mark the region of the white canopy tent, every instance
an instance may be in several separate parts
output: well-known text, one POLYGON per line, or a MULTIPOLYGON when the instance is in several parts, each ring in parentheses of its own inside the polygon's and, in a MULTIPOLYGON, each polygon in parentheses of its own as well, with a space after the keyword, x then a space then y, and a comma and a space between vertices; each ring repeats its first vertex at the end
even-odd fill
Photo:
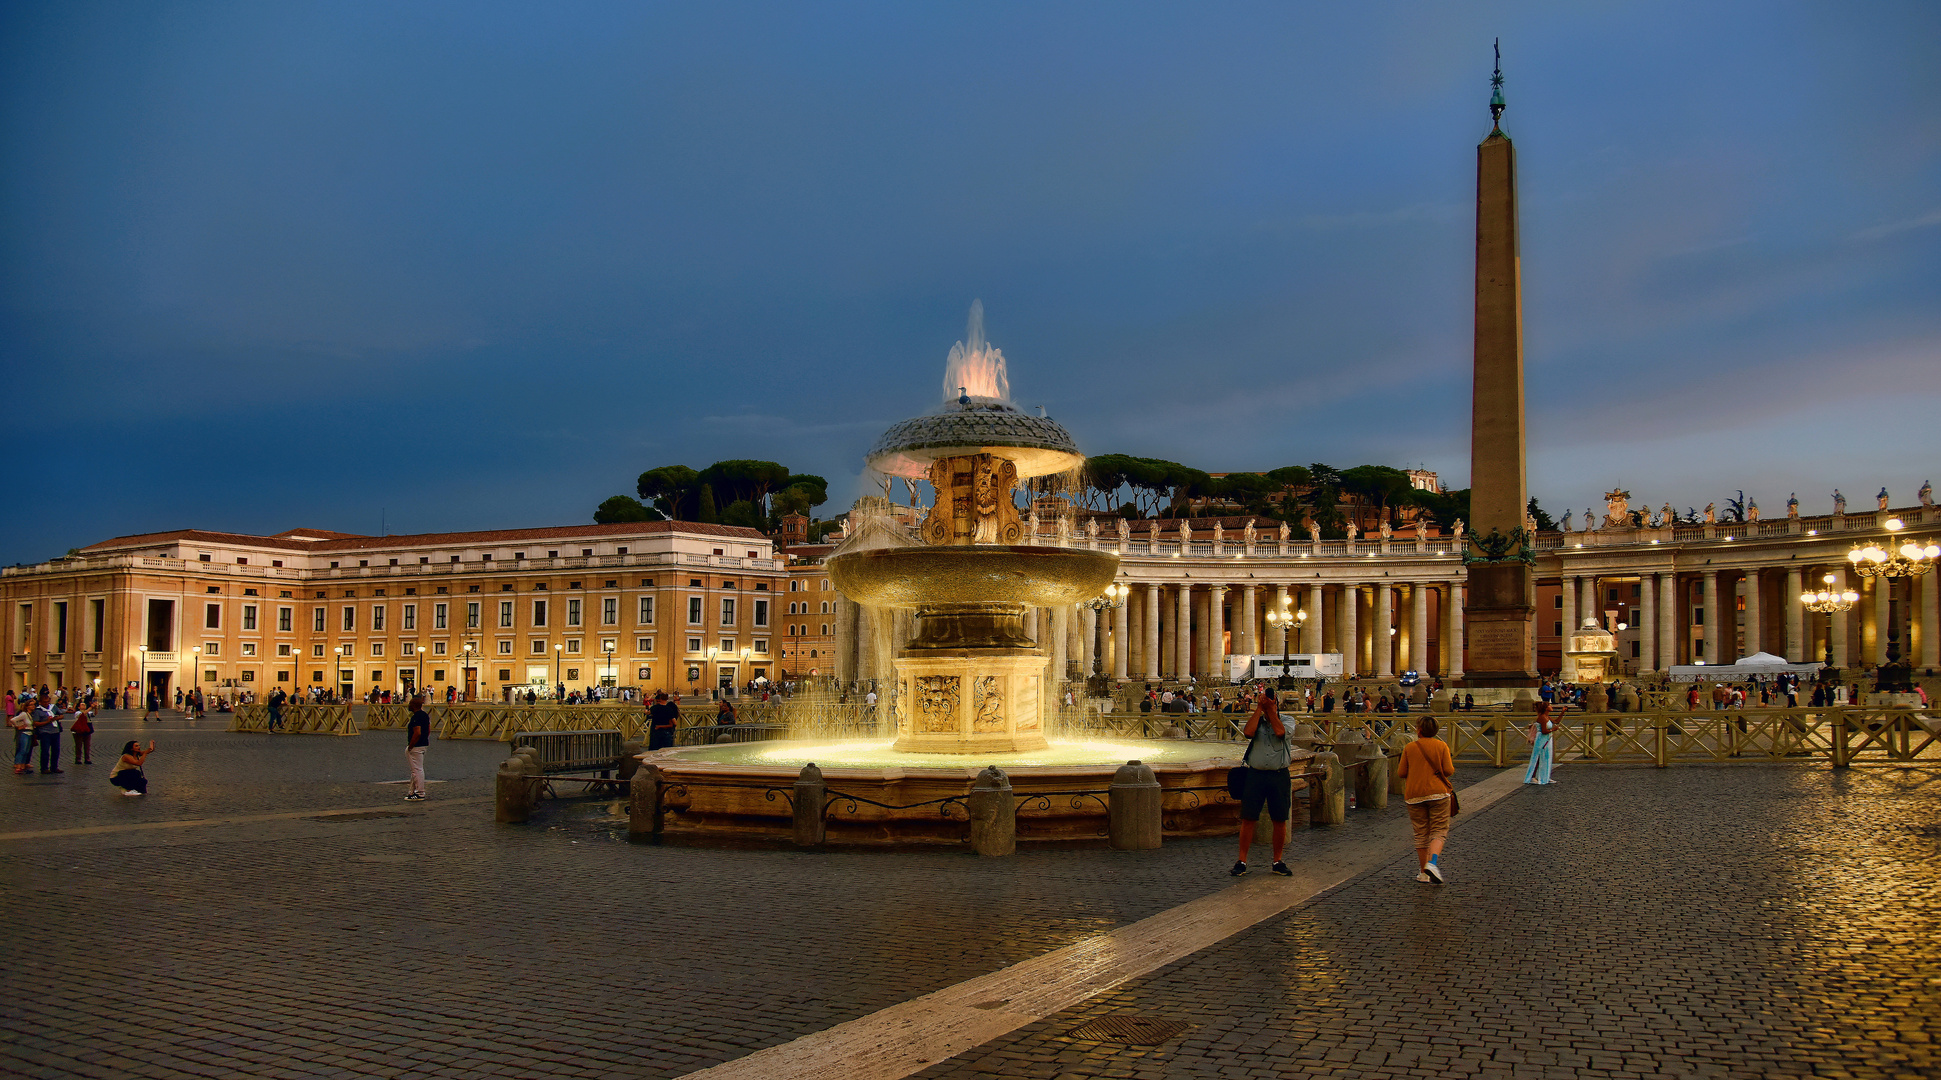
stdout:
POLYGON ((1729 682, 1740 681, 1753 676, 1773 676, 1782 673, 1792 673, 1804 676, 1814 675, 1820 671, 1822 665, 1816 662, 1793 663, 1765 651, 1740 658, 1731 665, 1676 665, 1671 668, 1671 681, 1698 681, 1729 682))

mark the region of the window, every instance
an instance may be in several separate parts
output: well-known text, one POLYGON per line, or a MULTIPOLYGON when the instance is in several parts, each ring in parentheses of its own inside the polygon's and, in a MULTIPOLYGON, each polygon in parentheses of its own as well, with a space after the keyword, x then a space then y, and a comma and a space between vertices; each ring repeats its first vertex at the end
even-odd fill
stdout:
POLYGON ((569 581, 569 589, 579 590, 583 588, 583 583, 580 581, 569 581))
POLYGON ((650 596, 643 596, 638 599, 637 624, 642 625, 650 625, 654 623, 654 598, 650 596))
POLYGON ((531 626, 536 627, 544 627, 548 625, 548 612, 547 608, 548 602, 543 600, 533 600, 532 605, 532 617, 531 626))
POLYGON ((501 655, 511 655, 513 651, 513 643, 509 640, 500 640, 498 643, 498 653, 501 655))
POLYGON ((436 603, 434 607, 434 617, 433 628, 437 630, 446 630, 448 625, 448 605, 444 603, 436 603))
POLYGON ((278 607, 277 630, 281 632, 290 632, 293 627, 293 609, 289 607, 278 607))
POLYGON ((1560 593, 1554 597, 1554 607, 1560 610, 1563 606, 1563 597, 1562 593, 1560 593))
POLYGON ((608 626, 617 625, 618 619, 618 597, 608 597, 601 600, 602 608, 601 624, 608 626))
POLYGON ((750 550, 746 552, 746 557, 752 559, 758 558, 759 556, 758 552, 750 550))
POLYGON ((828 601, 822 601, 819 614, 828 614, 830 610, 830 605, 828 601))
POLYGON ((352 606, 345 606, 342 610, 342 630, 347 631, 353 631, 355 628, 355 608, 352 606))
POLYGON ((702 651, 702 639, 697 637, 691 637, 687 639, 687 652, 692 653, 698 653, 702 651))
POLYGON ((280 683, 286 683, 290 681, 291 672, 286 669, 277 671, 276 676, 276 681, 280 683))
POLYGON ((447 654, 447 642, 442 641, 438 641, 433 643, 432 647, 433 655, 442 656, 447 654))
POLYGON ((534 655, 543 655, 546 651, 546 642, 542 640, 534 640, 530 642, 530 652, 534 655))
POLYGON ((313 608, 313 633, 323 633, 325 630, 325 609, 321 607, 313 608))
POLYGON ((384 655, 384 644, 380 642, 374 642, 370 644, 370 655, 376 657, 384 655))
POLYGON ((755 639, 752 643, 753 651, 758 654, 767 654, 769 651, 769 643, 767 639, 755 639))
POLYGON ((565 643, 566 647, 564 651, 568 654, 580 654, 582 647, 582 643, 581 639, 568 639, 565 643))
POLYGON ((466 628, 471 629, 476 629, 480 627, 481 619, 481 604, 477 602, 467 602, 467 609, 466 628))
POLYGON ((255 596, 259 595, 257 590, 254 588, 245 588, 243 591, 243 595, 248 596, 255 596))
POLYGON ((720 626, 735 626, 736 618, 735 599, 723 597, 720 602, 720 626))
POLYGON ((582 599, 572 598, 567 601, 567 626, 576 627, 582 625, 582 599))
POLYGON ((386 607, 382 605, 373 605, 372 612, 371 628, 373 632, 381 632, 385 630, 386 607))
POLYGON ((1562 634, 1563 625, 1561 621, 1553 622, 1553 635, 1557 636, 1561 636, 1562 634))
POLYGON ((212 657, 220 655, 220 642, 206 642, 203 647, 203 655, 206 657, 212 657))
POLYGON ((503 628, 510 628, 513 624, 513 601, 501 601, 499 605, 499 618, 498 625, 503 628))
POLYGON ((722 584, 722 588, 727 589, 736 589, 737 585, 735 581, 731 580, 724 580, 722 584))
POLYGON ((826 579, 821 579, 819 582, 819 587, 821 591, 828 591, 830 588, 830 582, 826 579))
POLYGON ((719 642, 719 650, 724 656, 724 657, 735 652, 737 645, 736 639, 730 638, 722 638, 719 642))
POLYGON ((312 655, 315 657, 324 657, 325 645, 321 643, 317 643, 312 645, 312 655))
POLYGON ((701 597, 689 597, 688 602, 688 616, 687 621, 689 625, 698 625, 702 623, 702 607, 703 601, 701 597))
POLYGON ((509 682, 511 677, 511 673, 510 669, 498 669, 498 679, 503 682, 509 682))
POLYGON ((604 588, 612 589, 618 587, 618 581, 613 579, 604 580, 604 588))
POLYGON ((636 640, 636 647, 635 651, 638 653, 650 653, 654 651, 654 639, 651 637, 638 637, 636 640))
POLYGON ((202 553, 198 555, 199 561, 208 562, 212 561, 212 556, 208 553, 202 553))
POLYGON ((221 626, 221 606, 217 604, 205 604, 205 628, 218 630, 221 626))
POLYGON ((258 607, 254 605, 244 605, 242 609, 242 629, 246 631, 253 631, 258 629, 258 607))
POLYGON ((1703 608, 1693 608, 1693 616, 1692 625, 1702 626, 1705 622, 1703 608))
POLYGON ((400 561, 396 558, 392 558, 388 560, 388 565, 393 566, 398 566, 400 561))
POLYGON ((753 622, 755 626, 764 627, 769 625, 769 611, 770 601, 766 599, 758 599, 753 602, 753 622))
POLYGON ((292 645, 285 643, 281 643, 277 645, 277 656, 282 657, 289 657, 293 655, 292 645))
POLYGON ((244 670, 240 672, 240 681, 245 682, 254 682, 254 670, 244 670))
POLYGON ((526 557, 524 552, 515 552, 514 557, 515 561, 522 560, 526 557))
POLYGON ((825 636, 829 635, 829 629, 828 624, 821 624, 820 635, 825 636))
POLYGON ((648 665, 640 665, 637 670, 637 678, 641 681, 649 681, 653 678, 652 673, 652 667, 648 665))
POLYGON ((447 673, 445 669, 434 669, 432 677, 434 681, 444 681, 447 677, 447 673))
POLYGON ((402 655, 409 656, 414 655, 417 650, 414 642, 404 642, 401 648, 402 655))
POLYGON ((402 610, 402 629, 408 631, 416 629, 416 616, 417 608, 415 604, 405 604, 402 610))

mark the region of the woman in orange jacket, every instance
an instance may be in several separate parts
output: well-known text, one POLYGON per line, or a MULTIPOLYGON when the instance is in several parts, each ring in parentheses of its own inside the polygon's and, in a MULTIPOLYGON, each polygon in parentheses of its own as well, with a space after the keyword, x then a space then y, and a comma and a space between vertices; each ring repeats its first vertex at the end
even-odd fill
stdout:
POLYGON ((1447 744, 1436 738, 1439 727, 1433 715, 1417 720, 1417 738, 1407 745, 1399 762, 1398 775, 1404 782, 1404 798, 1413 828, 1414 845, 1420 867, 1418 882, 1444 884, 1445 878, 1438 862, 1448 834, 1453 794, 1453 757, 1447 744))

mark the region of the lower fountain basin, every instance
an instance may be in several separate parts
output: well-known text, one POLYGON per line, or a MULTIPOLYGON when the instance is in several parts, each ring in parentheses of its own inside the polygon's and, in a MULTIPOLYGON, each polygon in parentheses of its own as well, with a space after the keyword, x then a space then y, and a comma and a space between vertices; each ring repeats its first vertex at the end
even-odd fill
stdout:
POLYGON ((968 842, 966 812, 961 800, 985 765, 1000 765, 1014 786, 1019 843, 1102 843, 1107 833, 1107 792, 1118 767, 1135 758, 1150 766, 1162 787, 1162 833, 1169 838, 1228 836, 1236 830, 1237 808, 1225 793, 1225 777, 1244 747, 1240 744, 1166 740, 1055 740, 1042 751, 969 755, 902 752, 881 739, 837 742, 782 741, 668 749, 643 754, 641 760, 658 768, 662 775, 663 842, 692 845, 787 845, 791 831, 793 786, 803 764, 816 763, 827 787, 827 843, 846 846, 961 845, 968 842))
POLYGON ((1099 596, 1118 571, 1119 555, 1086 549, 1021 545, 939 545, 849 552, 829 559, 827 565, 834 587, 851 600, 873 606, 921 608, 973 604, 1057 606, 1079 603, 1099 596))

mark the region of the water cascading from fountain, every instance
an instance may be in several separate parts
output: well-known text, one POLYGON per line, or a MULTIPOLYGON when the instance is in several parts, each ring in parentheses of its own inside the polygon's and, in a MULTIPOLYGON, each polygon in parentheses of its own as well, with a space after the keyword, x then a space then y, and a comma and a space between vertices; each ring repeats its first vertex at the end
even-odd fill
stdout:
POLYGON ((954 344, 947 357, 943 383, 944 401, 955 401, 961 396, 1007 402, 1011 399, 1005 360, 1000 350, 985 339, 983 306, 981 300, 974 300, 970 310, 965 339, 954 344))

